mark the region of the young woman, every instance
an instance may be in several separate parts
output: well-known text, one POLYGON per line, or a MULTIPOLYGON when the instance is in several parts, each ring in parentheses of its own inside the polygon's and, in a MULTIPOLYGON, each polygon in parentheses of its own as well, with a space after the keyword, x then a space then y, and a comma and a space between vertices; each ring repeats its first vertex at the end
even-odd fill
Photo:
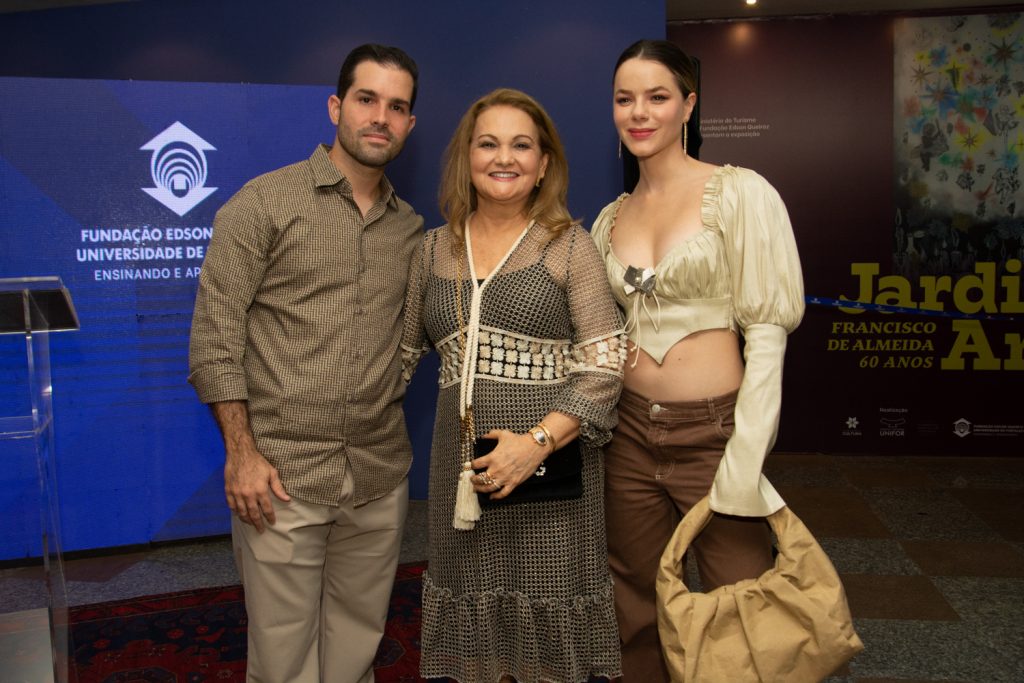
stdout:
POLYGON ((604 208, 591 232, 603 258, 614 296, 625 312, 630 343, 616 433, 606 453, 606 520, 626 683, 668 681, 656 628, 655 582, 660 556, 680 517, 709 492, 715 516, 693 547, 704 590, 757 576, 772 565, 770 531, 762 518, 785 504, 761 472, 764 457, 774 443, 781 401, 781 375, 787 334, 799 324, 804 310, 801 268, 788 215, 776 191, 756 172, 731 166, 716 166, 688 157, 686 126, 696 105, 695 70, 691 60, 671 42, 641 40, 621 54, 614 73, 613 114, 621 144, 639 159, 639 180, 635 189, 604 208))

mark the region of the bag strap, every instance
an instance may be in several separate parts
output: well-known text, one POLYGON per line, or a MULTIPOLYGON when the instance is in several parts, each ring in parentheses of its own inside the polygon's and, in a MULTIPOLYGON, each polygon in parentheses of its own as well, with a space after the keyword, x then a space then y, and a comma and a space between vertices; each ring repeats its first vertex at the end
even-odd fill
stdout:
POLYGON ((776 536, 776 546, 780 556, 790 558, 796 558, 806 554, 811 546, 816 547, 824 555, 817 541, 797 515, 791 511, 789 506, 785 506, 766 518, 776 536))
POLYGON ((667 571, 675 577, 681 576, 682 568, 682 561, 688 547, 710 521, 713 513, 710 509, 709 496, 705 496, 690 509, 679 523, 663 552, 660 564, 662 573, 667 571))
MULTIPOLYGON (((710 496, 706 495, 689 510, 678 525, 663 552, 660 564, 662 573, 668 572, 677 579, 681 576, 683 558, 688 548, 711 520, 714 513, 710 508, 710 496)), ((785 506, 765 518, 777 536, 780 553, 792 556, 795 549, 793 545, 796 535, 787 532, 803 527, 802 522, 785 506)))

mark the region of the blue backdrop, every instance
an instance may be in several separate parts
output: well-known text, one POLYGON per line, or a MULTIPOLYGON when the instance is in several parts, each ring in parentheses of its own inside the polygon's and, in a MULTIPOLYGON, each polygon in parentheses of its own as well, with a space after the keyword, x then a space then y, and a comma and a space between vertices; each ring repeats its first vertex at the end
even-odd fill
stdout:
MULTIPOLYGON (((220 0, 142 1, 136 3, 2 15, 0 24, 0 277, 60 275, 70 288, 83 325, 79 332, 56 335, 52 339, 56 437, 65 550, 79 550, 226 533, 229 524, 222 491, 223 450, 214 423, 187 384, 187 338, 198 268, 216 209, 250 177, 308 156, 315 144, 333 136, 326 109, 341 60, 350 48, 367 40, 403 46, 422 68, 416 130, 389 174, 400 194, 423 213, 429 228, 440 223, 435 197, 440 155, 460 115, 474 98, 498 86, 519 87, 534 95, 549 109, 563 136, 572 169, 570 209, 588 223, 621 186, 610 114, 610 73, 619 51, 636 38, 664 36, 664 4, 643 0, 628 5, 609 0, 514 4, 396 2, 376 7, 346 3, 220 0), (191 169, 206 169, 201 191, 182 204, 153 196, 152 158, 168 140, 192 153, 191 169)), ((34 470, 19 460, 0 475, 0 516, 0 560, 39 555, 34 470)), ((405 405, 416 456, 411 482, 413 497, 424 498, 437 365, 431 360, 422 366, 405 405)), ((3 343, 0 352, 0 416, 20 413, 23 344, 3 343)), ((24 459, 24 451, 11 451, 4 460, 24 459)))

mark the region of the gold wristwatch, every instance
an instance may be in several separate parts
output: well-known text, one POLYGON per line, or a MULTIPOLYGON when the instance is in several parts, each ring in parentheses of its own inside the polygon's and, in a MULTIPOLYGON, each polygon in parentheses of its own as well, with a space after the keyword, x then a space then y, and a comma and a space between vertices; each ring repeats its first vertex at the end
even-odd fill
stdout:
POLYGON ((529 430, 529 433, 538 445, 549 449, 550 453, 555 451, 556 447, 554 438, 548 428, 542 423, 541 423, 529 430))

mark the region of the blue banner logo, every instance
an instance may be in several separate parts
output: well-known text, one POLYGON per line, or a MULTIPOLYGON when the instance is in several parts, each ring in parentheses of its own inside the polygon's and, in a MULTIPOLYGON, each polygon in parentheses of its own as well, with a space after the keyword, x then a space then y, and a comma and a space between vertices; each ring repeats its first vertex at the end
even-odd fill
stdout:
POLYGON ((217 149, 179 122, 175 122, 143 146, 141 150, 152 151, 151 174, 155 187, 141 189, 181 217, 218 189, 205 187, 207 176, 207 163, 205 151, 217 149))

